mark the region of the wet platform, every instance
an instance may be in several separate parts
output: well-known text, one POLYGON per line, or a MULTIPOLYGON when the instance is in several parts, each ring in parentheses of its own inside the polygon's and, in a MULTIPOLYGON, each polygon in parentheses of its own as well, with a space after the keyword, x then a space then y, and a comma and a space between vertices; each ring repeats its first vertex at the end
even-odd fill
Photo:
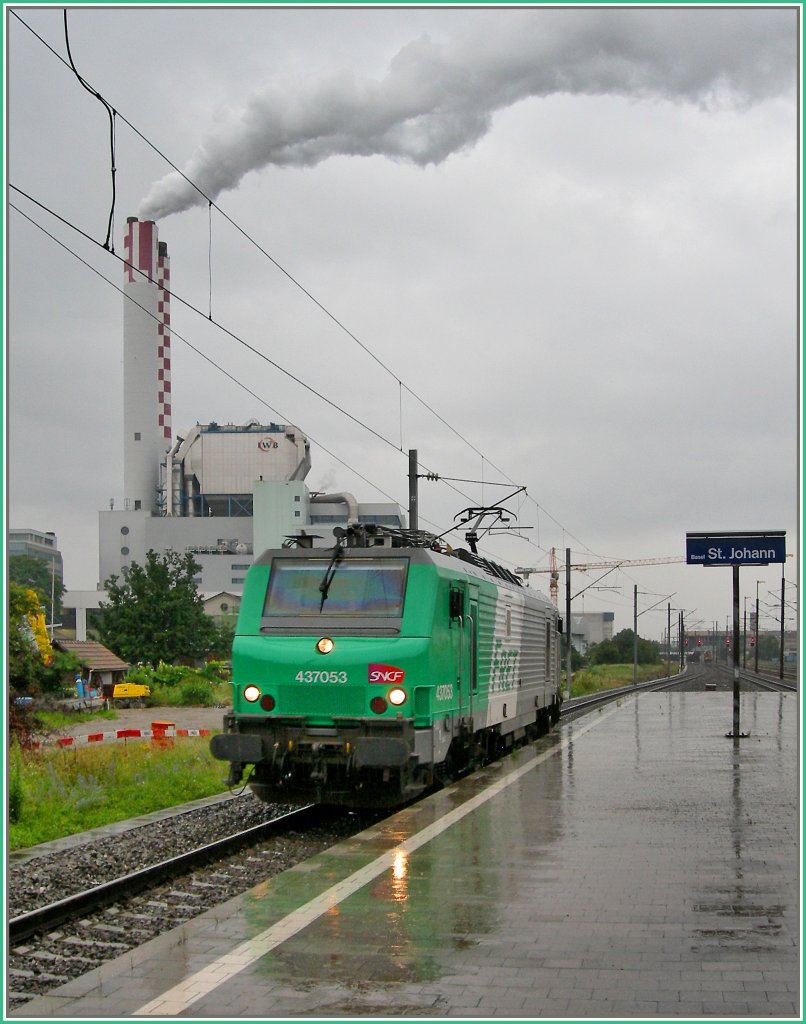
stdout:
POLYGON ((617 705, 564 724, 550 736, 86 976, 31 1002, 13 1017, 49 1018, 152 1018, 415 1017, 490 1018, 637 1017, 800 1017, 799 759, 797 697, 753 692, 742 697, 742 740, 729 739, 733 706, 724 694, 652 692, 624 699, 617 705))

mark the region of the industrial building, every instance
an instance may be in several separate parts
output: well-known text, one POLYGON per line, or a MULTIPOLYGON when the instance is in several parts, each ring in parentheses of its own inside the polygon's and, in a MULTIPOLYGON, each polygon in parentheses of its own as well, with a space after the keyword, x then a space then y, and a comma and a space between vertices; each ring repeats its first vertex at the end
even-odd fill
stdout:
POLYGON ((255 553, 281 545, 289 537, 305 531, 317 546, 333 546, 333 527, 358 522, 382 523, 398 527, 406 525, 401 507, 387 503, 360 503, 349 493, 326 494, 311 492, 303 480, 311 466, 308 441, 297 427, 251 421, 243 425, 198 424, 168 450, 154 479, 158 479, 156 510, 145 508, 128 499, 122 508, 99 512, 100 578, 102 583, 134 562, 143 564, 147 550, 190 552, 201 568, 195 582, 204 597, 221 592, 239 594, 255 553))
POLYGON ((571 618, 571 640, 575 649, 584 655, 590 646, 613 638, 614 620, 614 613, 610 611, 604 612, 595 612, 572 613, 571 618))
POLYGON ((8 533, 8 556, 23 555, 38 558, 45 562, 53 579, 63 583, 63 561, 61 553, 58 548, 56 536, 54 532, 45 532, 29 529, 10 529, 8 533))
POLYGON ((208 610, 217 616, 236 610, 246 573, 257 552, 282 545, 287 537, 306 531, 316 547, 334 545, 333 527, 359 522, 406 527, 406 518, 399 505, 392 503, 363 503, 347 492, 325 494, 311 491, 304 482, 311 467, 310 443, 298 427, 250 420, 242 424, 198 423, 179 436, 173 434, 171 416, 170 272, 167 245, 159 241, 156 223, 128 218, 125 242, 123 342, 124 364, 124 500, 99 513, 99 591, 68 593, 65 605, 76 608, 76 637, 82 640, 86 634, 86 609, 96 607, 104 597, 102 585, 134 562, 143 565, 147 551, 191 553, 201 568, 195 582, 208 610))

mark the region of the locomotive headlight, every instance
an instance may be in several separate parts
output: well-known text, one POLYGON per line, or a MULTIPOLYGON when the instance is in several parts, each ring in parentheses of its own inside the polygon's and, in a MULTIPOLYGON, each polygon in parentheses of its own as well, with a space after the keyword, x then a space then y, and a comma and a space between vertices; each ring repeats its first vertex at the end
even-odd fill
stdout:
POLYGON ((254 703, 261 697, 261 690, 255 685, 249 685, 244 688, 243 695, 248 702, 254 703))
POLYGON ((390 703, 394 706, 399 706, 406 702, 407 696, 406 691, 400 688, 395 688, 390 690, 387 696, 390 703))
POLYGON ((328 654, 333 650, 335 645, 333 639, 329 637, 323 637, 316 643, 316 649, 322 654, 328 654))

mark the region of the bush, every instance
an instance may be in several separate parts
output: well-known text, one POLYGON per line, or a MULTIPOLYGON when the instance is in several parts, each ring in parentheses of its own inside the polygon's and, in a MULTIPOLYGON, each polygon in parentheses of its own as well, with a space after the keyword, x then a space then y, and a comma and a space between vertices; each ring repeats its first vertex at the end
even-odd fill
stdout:
POLYGON ((82 670, 81 662, 73 652, 67 652, 55 651, 51 661, 43 670, 42 683, 42 692, 56 696, 75 695, 74 679, 76 674, 82 670))
POLYGON ((209 660, 199 671, 201 676, 214 682, 226 682, 230 681, 231 671, 231 662, 222 660, 209 660))
POLYGON ((8 802, 9 823, 16 824, 21 820, 24 803, 24 791, 22 783, 22 775, 21 752, 18 744, 14 743, 11 749, 8 802))
POLYGON ((214 683, 194 678, 188 678, 181 686, 165 687, 157 687, 152 690, 150 702, 151 706, 174 707, 183 707, 197 705, 205 707, 228 706, 231 702, 231 684, 222 682, 214 683))
POLYGON ((152 670, 152 676, 154 684, 168 687, 180 685, 194 670, 190 669, 186 666, 172 665, 160 661, 156 669, 152 670))
POLYGON ((151 668, 144 666, 137 666, 129 670, 126 675, 124 681, 153 687, 154 683, 154 673, 151 668))
POLYGON ((210 707, 215 705, 214 691, 209 682, 203 680, 189 679, 181 685, 179 693, 179 706, 189 706, 198 705, 210 707))
POLYGON ((34 735, 41 730, 42 725, 32 703, 17 703, 18 693, 12 689, 10 695, 10 701, 8 715, 9 736, 20 748, 29 748, 32 744, 34 735))

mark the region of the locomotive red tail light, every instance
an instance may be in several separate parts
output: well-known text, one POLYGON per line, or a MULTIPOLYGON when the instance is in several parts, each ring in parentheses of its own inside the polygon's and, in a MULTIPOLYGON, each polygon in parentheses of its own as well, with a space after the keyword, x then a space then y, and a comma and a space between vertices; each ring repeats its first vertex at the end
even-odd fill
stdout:
POLYGON ((399 706, 406 702, 407 696, 406 691, 400 688, 395 688, 390 690, 387 696, 390 703, 394 706, 399 706))
POLYGON ((275 699, 270 695, 264 695, 260 700, 260 705, 263 710, 268 712, 273 710, 276 704, 275 699))
POLYGON ((253 703, 259 699, 261 695, 261 691, 257 686, 252 684, 245 687, 243 694, 244 697, 248 702, 253 703))
POLYGON ((387 702, 383 697, 375 696, 370 702, 370 709, 377 714, 381 714, 387 709, 387 702))

